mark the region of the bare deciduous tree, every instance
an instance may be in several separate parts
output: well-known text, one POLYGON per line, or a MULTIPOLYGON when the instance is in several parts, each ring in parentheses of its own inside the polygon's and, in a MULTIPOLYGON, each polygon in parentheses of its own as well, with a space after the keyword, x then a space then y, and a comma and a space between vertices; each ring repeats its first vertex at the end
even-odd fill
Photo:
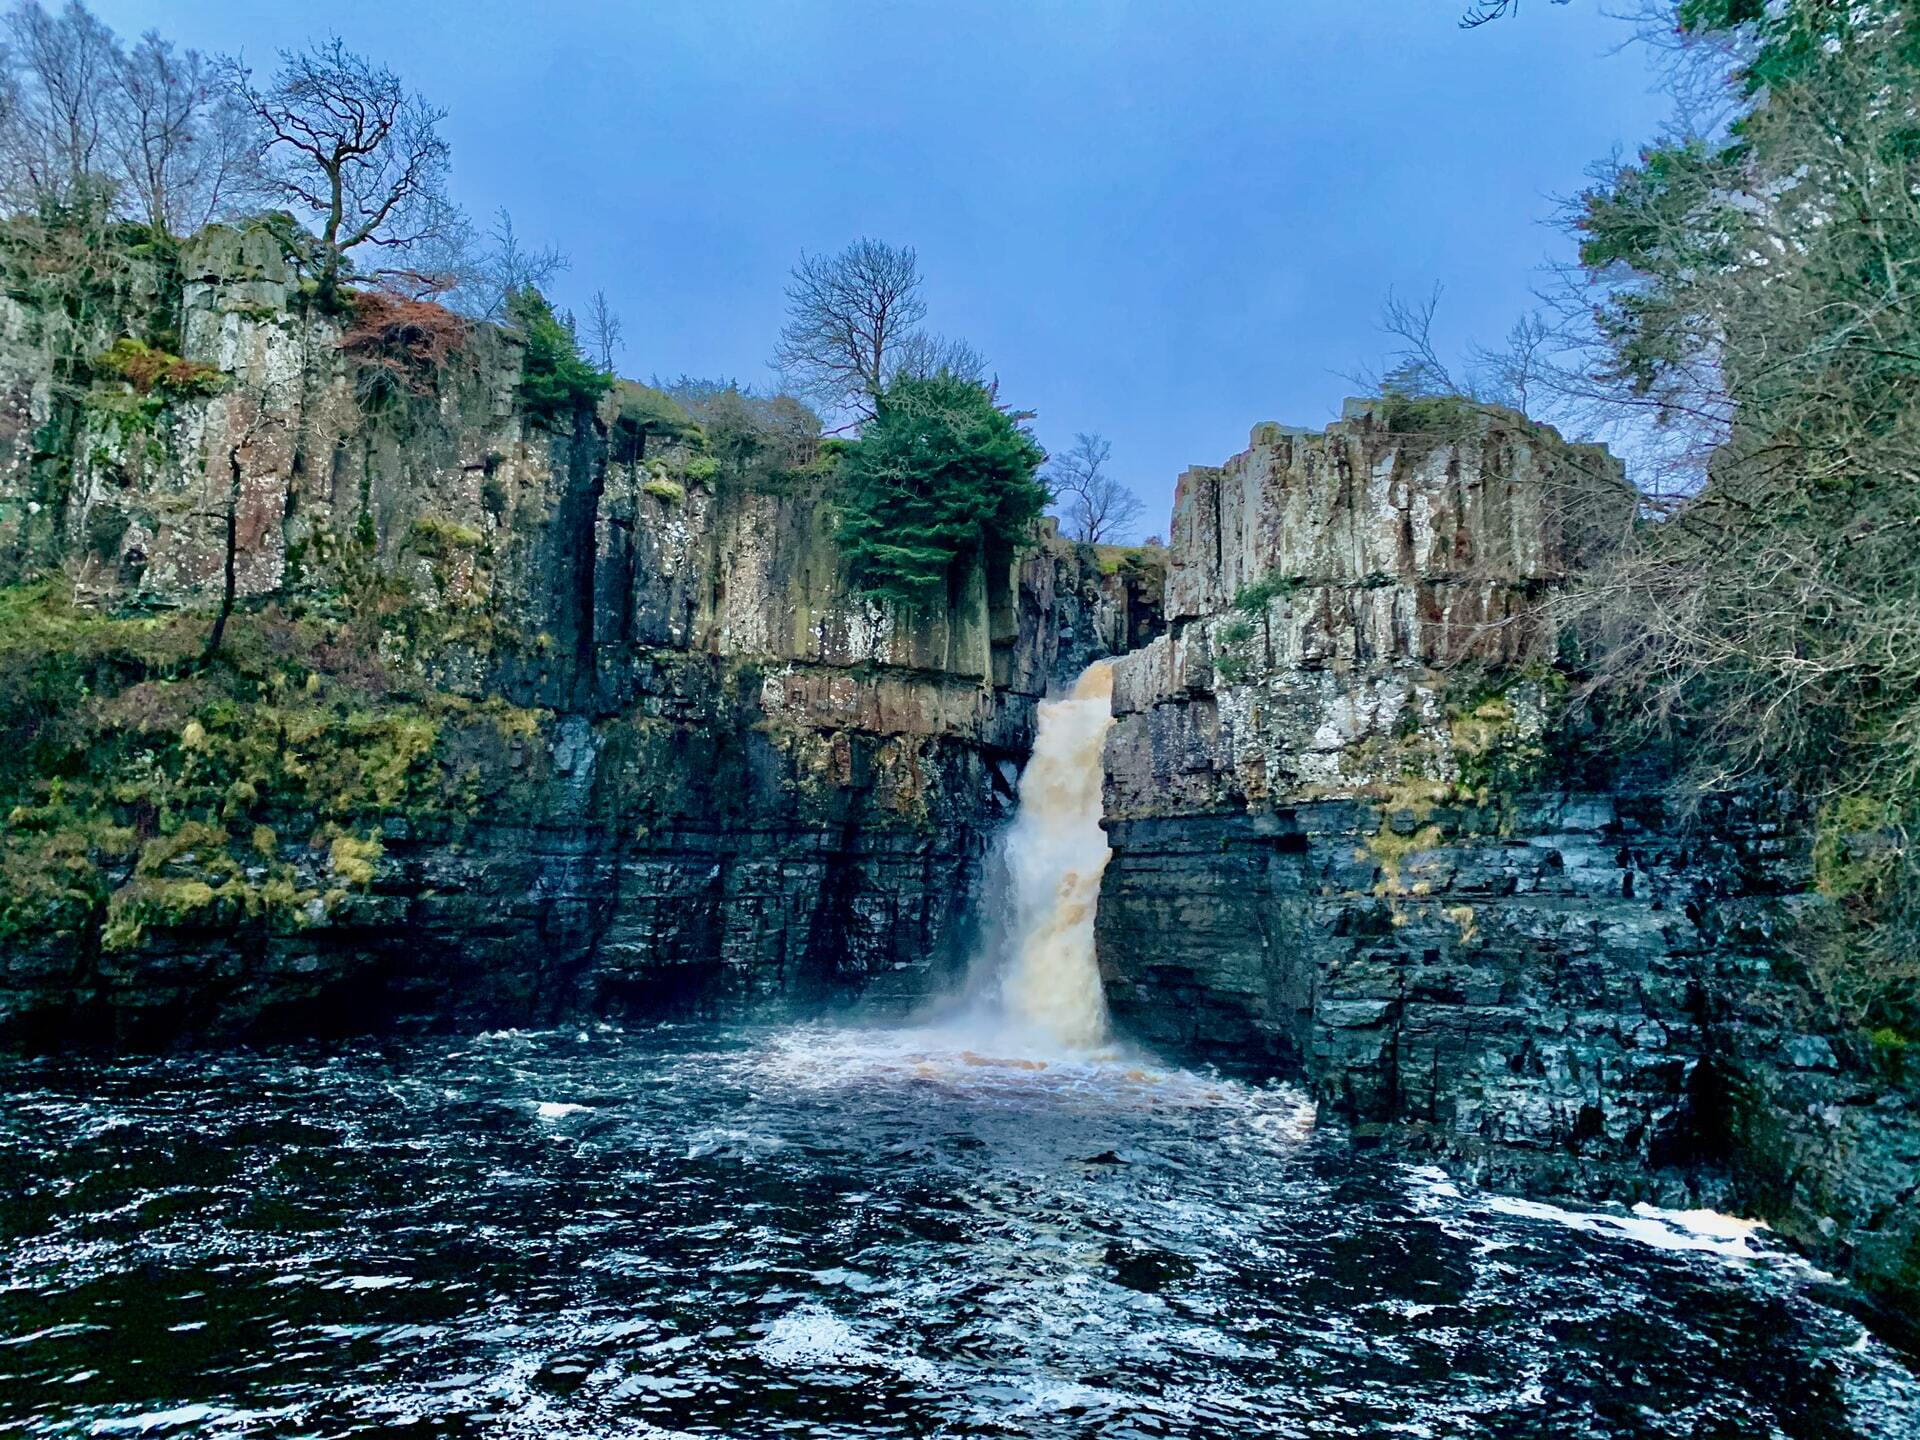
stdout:
POLYGON ((1433 331, 1442 291, 1437 285, 1425 300, 1411 303, 1390 292, 1382 308, 1380 328, 1397 342, 1389 354, 1390 365, 1383 373, 1361 372, 1348 376, 1364 387, 1390 397, 1456 399, 1476 408, 1496 406, 1531 414, 1535 402, 1550 401, 1559 413, 1566 413, 1578 375, 1558 362, 1562 352, 1581 350, 1583 341, 1569 332, 1568 323, 1535 311, 1517 320, 1500 347, 1470 346, 1466 366, 1458 373, 1442 358, 1433 331))
MULTIPOLYGON (((1459 23, 1462 29, 1472 29, 1518 12, 1521 0, 1476 0, 1462 14, 1459 23)), ((1567 4, 1570 0, 1552 0, 1557 4, 1567 4)))
POLYGON ((71 0, 55 15, 30 0, 11 9, 5 20, 11 75, 5 128, 0 136, 7 200, 16 208, 50 204, 61 207, 105 202, 108 129, 121 54, 113 33, 76 0, 71 0))
POLYGON ((474 319, 500 321, 506 317, 510 301, 517 294, 530 289, 546 295, 556 277, 570 268, 570 258, 552 245, 531 248, 522 241, 509 211, 501 206, 489 231, 487 248, 477 253, 463 234, 442 266, 453 278, 451 305, 474 319))
POLYGON ((608 372, 614 372, 616 355, 623 331, 623 324, 617 313, 613 311, 604 291, 597 289, 591 299, 588 312, 587 331, 587 342, 599 368, 608 372))
POLYGON ((374 274, 410 273, 418 269, 405 262, 461 222, 445 191, 450 148, 438 129, 445 112, 406 91, 397 74, 352 53, 336 38, 301 52, 282 52, 280 69, 268 90, 255 90, 241 72, 242 92, 268 134, 268 182, 281 198, 318 218, 321 294, 330 300, 352 253, 366 246, 384 252, 394 264, 366 267, 374 274))
POLYGON ((1073 447, 1052 460, 1047 475, 1068 537, 1087 544, 1117 543, 1136 525, 1144 508, 1136 495, 1106 472, 1112 444, 1098 434, 1079 433, 1073 447))
POLYGON ((1443 290, 1437 285, 1423 302, 1406 302, 1390 290, 1383 305, 1380 328, 1400 342, 1390 355, 1394 363, 1377 384, 1384 392, 1420 396, 1451 395, 1470 396, 1471 384, 1457 381, 1438 352, 1431 332, 1443 290))
POLYGON ((939 374, 948 374, 984 385, 988 384, 988 367, 985 357, 970 343, 964 340, 944 337, 925 331, 917 331, 905 337, 897 348, 892 364, 883 379, 888 382, 900 375, 924 378, 939 374))
POLYGON ((905 346, 927 315, 914 250, 862 238, 832 256, 801 256, 786 291, 790 312, 775 352, 774 365, 798 392, 826 407, 850 414, 857 423, 873 417, 875 400, 895 372, 905 346))
POLYGON ((116 67, 115 102, 108 120, 108 143, 117 175, 125 186, 124 204, 160 234, 189 235, 222 214, 231 203, 258 183, 259 128, 255 116, 225 82, 231 66, 191 50, 179 52, 156 32, 148 31, 116 67))

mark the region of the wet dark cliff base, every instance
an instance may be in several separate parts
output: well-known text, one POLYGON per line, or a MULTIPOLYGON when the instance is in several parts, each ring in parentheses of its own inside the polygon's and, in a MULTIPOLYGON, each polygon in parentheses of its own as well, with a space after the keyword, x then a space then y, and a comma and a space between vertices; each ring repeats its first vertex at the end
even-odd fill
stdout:
POLYGON ((1433 1156, 1490 1187, 1523 1193, 1716 1208, 1763 1216, 1826 1265, 1857 1277, 1883 1307, 1878 1323, 1913 1342, 1920 1298, 1920 1096, 1893 1056, 1820 1029, 1806 986, 1773 946, 1768 916, 1794 885, 1794 865, 1774 820, 1735 808, 1683 824, 1650 799, 1531 796, 1491 823, 1482 809, 1432 810, 1386 885, 1377 851, 1384 824, 1378 807, 1345 801, 1303 805, 1260 816, 1195 816, 1116 823, 1098 920, 1101 965, 1117 1023, 1165 1052, 1298 1079, 1362 1141, 1433 1156))

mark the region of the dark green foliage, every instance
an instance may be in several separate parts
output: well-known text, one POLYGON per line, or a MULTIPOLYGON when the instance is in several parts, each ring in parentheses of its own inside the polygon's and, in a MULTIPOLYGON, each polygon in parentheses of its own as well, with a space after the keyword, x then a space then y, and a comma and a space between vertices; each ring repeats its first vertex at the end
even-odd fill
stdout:
POLYGON ((1920 586, 1920 186, 1920 137, 1908 98, 1920 92, 1920 27, 1907 0, 1686 1, 1679 19, 1694 32, 1749 23, 1755 41, 1735 77, 1750 100, 1725 141, 1679 143, 1649 151, 1584 198, 1581 259, 1607 285, 1596 314, 1611 378, 1634 406, 1654 412, 1712 464, 1702 487, 1655 523, 1640 526, 1587 591, 1585 616, 1610 713, 1693 758, 1704 786, 1775 784, 1815 805, 1825 905, 1800 928, 1811 969, 1839 1013, 1867 1028, 1920 1028, 1920 586))
POLYGON ((1898 29, 1895 46, 1909 65, 1920 59, 1920 19, 1906 0, 1886 0, 1864 5, 1851 0, 1801 0, 1769 7, 1765 0, 1681 0, 1676 17, 1681 30, 1698 34, 1730 29, 1747 23, 1752 25, 1760 43, 1739 78, 1750 96, 1773 86, 1798 82, 1817 72, 1834 45, 1850 44, 1883 27, 1898 29))
POLYGON ((1034 478, 1046 455, 1024 423, 998 408, 984 386, 948 375, 898 379, 879 397, 876 416, 842 455, 839 538, 857 590, 914 608, 941 603, 958 565, 982 554, 1007 553, 1024 541, 1048 501, 1047 490, 1034 478))
POLYGON ((583 358, 576 335, 557 318, 548 301, 535 289, 528 287, 517 291, 508 302, 508 314, 525 341, 519 397, 530 420, 542 425, 564 428, 572 423, 579 413, 596 405, 613 384, 613 376, 592 366, 583 358))
POLYGON ((1287 576, 1271 571, 1256 580, 1240 587, 1233 600, 1234 607, 1246 615, 1262 616, 1273 599, 1294 595, 1305 583, 1301 577, 1287 576))

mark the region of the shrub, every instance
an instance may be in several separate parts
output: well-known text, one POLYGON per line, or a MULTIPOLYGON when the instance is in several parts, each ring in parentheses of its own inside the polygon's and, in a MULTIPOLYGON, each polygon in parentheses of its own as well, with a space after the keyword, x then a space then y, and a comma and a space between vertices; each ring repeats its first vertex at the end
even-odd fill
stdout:
POLYGON ((1124 574, 1130 576, 1144 576, 1163 567, 1154 559, 1160 547, 1150 541, 1147 545, 1134 546, 1097 544, 1093 546, 1096 567, 1103 576, 1124 574))
POLYGON ((484 544, 485 536, 479 530, 430 514, 419 516, 413 523, 408 534, 408 547, 425 557, 443 559, 460 550, 476 550, 484 544))
POLYGON ((582 357, 576 336, 556 317, 548 301, 535 289, 527 286, 515 292, 508 304, 509 317, 522 333, 525 345, 518 395, 530 420, 550 427, 557 422, 569 422, 582 410, 594 406, 613 384, 613 375, 593 367, 582 357))
POLYGON ((710 479, 759 492, 778 492, 834 473, 834 463, 820 463, 831 442, 822 442, 820 417, 799 401, 787 395, 762 396, 731 382, 703 381, 684 376, 664 388, 664 392, 694 417, 706 453, 689 464, 685 473, 689 479, 702 479, 694 467, 707 460, 714 466, 710 479))
POLYGON ((1380 418, 1390 433, 1428 436, 1446 441, 1457 441, 1470 437, 1480 429, 1482 410, 1476 403, 1462 396, 1449 394, 1429 395, 1390 390, 1382 397, 1379 408, 1380 418))
POLYGON ((1226 684, 1238 684, 1246 678, 1251 668, 1251 659, 1248 653, 1248 647, 1254 636, 1254 629, 1248 621, 1235 619, 1220 627, 1215 636, 1214 670, 1219 681, 1226 684))
POLYGON ((678 505, 684 502, 686 495, 684 487, 679 483, 663 476, 657 476, 644 482, 641 487, 643 493, 661 500, 669 505, 678 505))
POLYGON ((154 393, 181 398, 213 395, 225 388, 226 376, 215 366, 185 359, 131 337, 123 337, 95 360, 97 367, 127 382, 139 395, 154 393))
POLYGON ((1277 572, 1271 571, 1258 579, 1240 587, 1233 600, 1233 607, 1245 614, 1257 616, 1263 614, 1273 599, 1291 596, 1299 591, 1306 583, 1302 577, 1282 576, 1277 572))
POLYGON ((617 449, 618 458, 626 463, 637 463, 645 458, 648 439, 705 441, 699 424, 685 406, 662 390, 627 380, 619 380, 614 384, 615 406, 614 431, 620 443, 617 449))
POLYGON ((350 303, 352 320, 340 339, 340 349, 354 361, 359 371, 357 387, 364 396, 398 392, 415 395, 432 394, 448 364, 464 349, 471 335, 468 322, 435 302, 413 299, 385 289, 368 289, 353 293, 350 303))
POLYGON ((839 537, 856 591, 915 608, 940 601, 957 564, 986 553, 1009 551, 1024 540, 1047 503, 1047 490, 1034 478, 1045 453, 1020 419, 999 409, 985 386, 949 375, 898 379, 878 398, 877 413, 841 458, 839 537))

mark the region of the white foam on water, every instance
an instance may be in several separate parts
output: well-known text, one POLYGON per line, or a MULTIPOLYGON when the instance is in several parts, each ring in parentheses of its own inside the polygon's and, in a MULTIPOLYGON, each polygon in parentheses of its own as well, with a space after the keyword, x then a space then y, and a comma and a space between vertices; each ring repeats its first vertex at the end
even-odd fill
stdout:
POLYGON ((587 1113, 591 1107, 571 1102, 542 1101, 534 1103, 535 1112, 542 1120, 555 1121, 572 1114, 587 1113))
POLYGON ((761 1159, 784 1147, 788 1143, 778 1136, 757 1131, 732 1127, 708 1127, 690 1134, 686 1158, 697 1159, 715 1156, 753 1161, 761 1159))
POLYGON ((239 1409, 207 1404, 190 1404, 170 1410, 94 1420, 87 1431, 92 1435, 152 1436, 190 1430, 196 1433, 235 1434, 257 1429, 262 1423, 299 1414, 303 1407, 291 1406, 269 1409, 239 1409))
POLYGON ((899 1351, 878 1348, 846 1321, 818 1304, 806 1303, 774 1320, 754 1348, 761 1360, 784 1369, 802 1371, 821 1369, 869 1369, 889 1371, 915 1383, 939 1384, 943 1369, 925 1358, 899 1351))
POLYGON ((1114 1112, 1228 1110, 1244 1116, 1248 1131, 1266 1140, 1303 1141, 1315 1127, 1316 1107, 1299 1089, 1283 1086, 1260 1087, 1166 1065, 1116 1043, 1081 1050, 1044 1035, 987 1023, 976 1011, 945 1023, 891 1028, 802 1024, 776 1031, 742 1063, 748 1080, 785 1091, 874 1091, 877 1087, 898 1086, 972 1103, 1039 1102, 1085 1097, 1114 1112))
POLYGON ((1779 1247, 1758 1242, 1758 1238, 1770 1230, 1763 1222, 1738 1218, 1704 1210, 1670 1210, 1643 1203, 1635 1205, 1630 1214, 1571 1210, 1545 1203, 1506 1196, 1487 1196, 1487 1207, 1499 1213, 1549 1221, 1576 1230, 1628 1239, 1655 1249, 1704 1253, 1730 1261, 1751 1262, 1801 1270, 1810 1278, 1828 1278, 1809 1263, 1779 1247))
POLYGON ((1543 1222, 1584 1233, 1631 1241, 1659 1250, 1699 1253, 1727 1261, 1789 1271, 1806 1280, 1828 1280, 1832 1277, 1766 1237, 1772 1233, 1764 1221, 1729 1216, 1706 1209, 1668 1209, 1641 1202, 1628 1211, 1577 1210, 1545 1202, 1477 1190, 1466 1196, 1446 1172, 1434 1166, 1409 1168, 1413 1199, 1431 1209, 1433 1202, 1469 1203, 1498 1214, 1543 1222))

